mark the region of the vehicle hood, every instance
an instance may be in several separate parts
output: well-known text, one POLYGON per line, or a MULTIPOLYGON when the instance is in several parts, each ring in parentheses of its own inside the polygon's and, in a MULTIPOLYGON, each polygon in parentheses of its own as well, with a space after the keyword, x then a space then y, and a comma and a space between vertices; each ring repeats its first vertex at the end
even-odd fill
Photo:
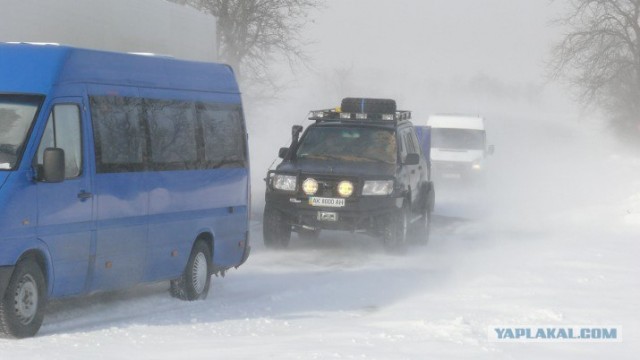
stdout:
POLYGON ((338 175, 363 177, 374 178, 387 177, 394 176, 396 165, 376 162, 333 161, 319 160, 298 160, 290 162, 282 162, 277 168, 277 172, 286 172, 291 173, 300 172, 308 174, 315 174, 338 175))
POLYGON ((0 171, 0 187, 1 189, 6 180, 9 176, 10 172, 6 171, 0 171))
POLYGON ((472 163, 470 162, 481 161, 484 157, 484 151, 480 150, 449 149, 431 148, 431 160, 434 161, 465 162, 472 163))

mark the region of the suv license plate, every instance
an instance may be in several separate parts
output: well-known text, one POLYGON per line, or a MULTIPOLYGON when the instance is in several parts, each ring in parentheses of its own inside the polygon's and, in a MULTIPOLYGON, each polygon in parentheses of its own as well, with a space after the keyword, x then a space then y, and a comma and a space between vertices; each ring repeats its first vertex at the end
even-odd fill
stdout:
POLYGON ((317 220, 320 221, 332 221, 334 222, 338 220, 338 214, 334 212, 329 212, 319 211, 317 216, 317 220))
POLYGON ((314 197, 310 197, 309 199, 309 203, 311 206, 330 207, 344 207, 345 205, 345 199, 337 198, 332 198, 314 197))

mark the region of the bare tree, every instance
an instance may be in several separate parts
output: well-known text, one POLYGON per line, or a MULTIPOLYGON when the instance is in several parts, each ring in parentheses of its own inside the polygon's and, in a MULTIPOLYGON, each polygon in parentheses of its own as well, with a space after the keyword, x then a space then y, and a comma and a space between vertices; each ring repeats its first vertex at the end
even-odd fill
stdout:
POLYGON ((585 103, 598 105, 608 113, 612 124, 616 130, 624 134, 632 135, 637 141, 640 137, 640 0, 567 0, 570 11, 558 23, 569 30, 562 40, 554 49, 552 61, 550 64, 553 77, 567 79, 579 92, 580 99, 585 103))
POLYGON ((217 36, 216 43, 220 59, 233 67, 245 88, 252 87, 255 93, 266 91, 277 91, 279 86, 271 69, 275 59, 286 61, 291 68, 300 63, 306 63, 308 59, 305 50, 306 43, 301 36, 304 26, 312 21, 309 16, 310 11, 322 7, 324 0, 173 0, 176 2, 186 4, 211 14, 217 18, 217 36))

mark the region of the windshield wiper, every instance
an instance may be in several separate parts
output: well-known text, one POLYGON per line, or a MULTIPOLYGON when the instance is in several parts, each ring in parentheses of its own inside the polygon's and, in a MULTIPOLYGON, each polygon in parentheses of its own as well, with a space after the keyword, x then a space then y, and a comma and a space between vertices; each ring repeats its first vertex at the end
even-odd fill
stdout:
POLYGON ((17 146, 9 144, 0 144, 0 152, 2 152, 11 155, 15 155, 17 151, 17 146))
POLYGON ((211 168, 216 169, 216 168, 220 168, 226 165, 235 164, 242 164, 242 160, 236 160, 224 159, 217 162, 215 162, 211 168))

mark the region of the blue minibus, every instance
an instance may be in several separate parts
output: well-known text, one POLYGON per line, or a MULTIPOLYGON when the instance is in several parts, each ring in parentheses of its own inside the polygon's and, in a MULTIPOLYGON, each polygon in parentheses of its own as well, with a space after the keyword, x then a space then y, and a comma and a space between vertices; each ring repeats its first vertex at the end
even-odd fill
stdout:
POLYGON ((245 263, 250 251, 248 230, 250 189, 247 135, 239 89, 232 70, 228 65, 180 60, 167 57, 106 52, 48 44, 0 43, 0 337, 24 338, 35 335, 43 322, 43 310, 48 300, 126 288, 143 283, 170 281, 170 295, 185 300, 204 299, 209 291, 211 274, 222 274, 245 263))

